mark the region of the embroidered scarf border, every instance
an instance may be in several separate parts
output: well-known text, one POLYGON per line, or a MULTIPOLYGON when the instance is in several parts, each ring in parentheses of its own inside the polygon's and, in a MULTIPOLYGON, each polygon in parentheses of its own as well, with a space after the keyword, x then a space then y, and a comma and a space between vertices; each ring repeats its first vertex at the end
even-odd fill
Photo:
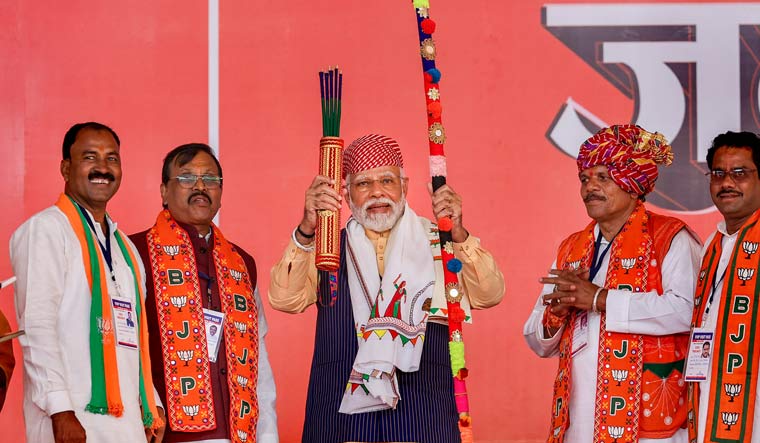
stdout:
MULTIPOLYGON (((600 319, 599 354, 597 376, 597 385, 594 427, 594 442, 638 442, 640 410, 645 347, 644 337, 640 335, 615 333, 606 331, 606 317, 603 312, 600 319), (608 412, 611 408, 617 411, 614 416, 608 412)), ((658 271, 652 267, 655 250, 653 235, 650 231, 649 215, 642 204, 638 205, 611 246, 610 262, 604 287, 629 290, 639 292, 659 289, 660 283, 658 271)), ((572 354, 572 326, 564 329, 559 349, 560 361, 558 373, 554 385, 554 407, 549 442, 562 442, 569 423, 569 400, 572 354)), ((589 268, 593 251, 595 223, 591 223, 575 237, 567 257, 558 257, 558 266, 565 268, 589 268)), ((573 325, 578 316, 574 311, 569 320, 569 325, 573 325)))
MULTIPOLYGON (((216 424, 201 295, 194 250, 188 235, 171 216, 168 210, 163 210, 147 236, 154 281, 156 302, 159 319, 167 393, 167 414, 172 430, 184 432, 196 432, 215 429, 216 424)), ((225 320, 223 328, 225 341, 230 399, 230 439, 234 442, 255 441, 258 412, 256 389, 258 374, 258 311, 251 282, 242 257, 224 237, 216 226, 212 225, 214 239, 213 258, 225 320)))
MULTIPOLYGON (((758 380, 755 366, 760 354, 760 348, 755 339, 758 329, 758 304, 760 300, 760 286, 757 282, 756 273, 760 264, 760 256, 757 252, 760 241, 759 210, 739 230, 735 248, 730 259, 721 295, 721 301, 714 339, 714 346, 708 407, 705 430, 705 443, 718 442, 725 443, 750 441, 754 420, 755 396, 758 380)), ((707 305, 706 300, 713 285, 722 250, 722 234, 717 233, 706 250, 698 276, 692 325, 700 325, 707 305)), ((698 415, 699 383, 689 383, 689 441, 696 441, 698 415)))

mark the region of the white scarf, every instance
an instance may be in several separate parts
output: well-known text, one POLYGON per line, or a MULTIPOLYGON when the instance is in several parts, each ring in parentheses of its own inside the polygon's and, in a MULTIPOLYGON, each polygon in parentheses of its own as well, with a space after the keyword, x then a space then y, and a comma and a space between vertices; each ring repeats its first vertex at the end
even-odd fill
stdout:
POLYGON ((422 309, 424 302, 432 297, 435 280, 434 264, 428 233, 416 214, 406 205, 403 215, 391 231, 385 256, 386 263, 382 280, 379 275, 375 249, 361 225, 354 219, 349 219, 346 229, 347 251, 347 275, 359 347, 339 411, 348 414, 368 412, 386 409, 394 409, 400 397, 397 387, 396 369, 406 372, 413 372, 419 369, 428 315, 422 309))

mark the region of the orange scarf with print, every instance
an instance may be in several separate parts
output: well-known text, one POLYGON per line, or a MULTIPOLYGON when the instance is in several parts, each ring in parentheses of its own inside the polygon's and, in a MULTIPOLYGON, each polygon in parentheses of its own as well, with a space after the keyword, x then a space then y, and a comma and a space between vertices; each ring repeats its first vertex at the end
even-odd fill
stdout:
MULTIPOLYGON (((637 442, 639 438, 664 438, 672 435, 686 421, 685 392, 682 370, 688 344, 688 335, 649 336, 606 331, 606 315, 602 312, 600 326, 594 435, 594 443, 610 443, 637 442)), ((674 236, 686 225, 679 220, 646 211, 643 204, 639 203, 611 245, 609 265, 604 288, 662 294, 660 267, 674 236)), ((573 326, 578 316, 576 311, 571 314, 570 321, 563 332, 560 344, 560 364, 554 387, 554 403, 550 435, 547 441, 553 443, 563 443, 565 432, 569 426, 569 397, 572 375, 571 371, 573 326)), ((569 236, 558 249, 557 265, 565 269, 589 269, 594 251, 594 221, 582 231, 569 236)), ((582 352, 594 352, 589 349, 582 352)))
MULTIPOLYGON (((203 309, 194 250, 187 233, 171 216, 168 210, 163 210, 147 236, 152 270, 154 278, 156 303, 164 358, 168 420, 172 430, 183 432, 199 432, 216 428, 203 309)), ((226 240, 216 226, 212 225, 214 242, 213 257, 225 319, 223 327, 228 369, 228 385, 230 397, 230 439, 235 443, 256 440, 256 426, 258 419, 258 405, 256 391, 258 372, 258 310, 254 298, 254 291, 244 261, 233 245, 226 240)))
MULTIPOLYGON (((120 417, 123 413, 116 353, 116 344, 113 327, 113 318, 104 265, 105 261, 96 242, 98 241, 87 225, 85 215, 70 198, 63 193, 55 204, 67 218, 80 243, 85 272, 91 291, 92 299, 90 318, 91 399, 85 408, 88 412, 120 417)), ((147 322, 145 318, 143 280, 133 252, 124 239, 124 234, 117 230, 114 235, 126 262, 133 274, 136 312, 140 359, 139 396, 142 407, 142 418, 144 426, 154 431, 164 425, 158 414, 154 396, 148 342, 147 322)))
MULTIPOLYGON (((739 443, 749 441, 752 435, 757 384, 758 380, 756 365, 760 356, 760 346, 757 342, 760 289, 756 274, 760 268, 760 255, 757 248, 760 243, 760 211, 756 211, 739 231, 736 243, 725 275, 714 338, 709 397, 709 405, 699 405, 699 383, 689 383, 689 427, 690 441, 697 438, 698 407, 707 407, 704 442, 739 443)), ((708 247, 701 266, 695 296, 694 314, 692 325, 700 327, 716 277, 716 272, 722 251, 723 234, 717 233, 708 247)))

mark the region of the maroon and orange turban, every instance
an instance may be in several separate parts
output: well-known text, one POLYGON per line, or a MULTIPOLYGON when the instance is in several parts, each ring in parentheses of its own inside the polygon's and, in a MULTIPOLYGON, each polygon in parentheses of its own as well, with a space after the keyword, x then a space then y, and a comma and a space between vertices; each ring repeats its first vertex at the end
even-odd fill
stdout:
POLYGON ((627 124, 625 125, 615 125, 601 130, 582 144, 577 160, 578 172, 600 165, 606 166, 613 181, 623 190, 640 195, 645 195, 652 191, 658 175, 658 165, 671 165, 673 158, 672 148, 662 134, 649 132, 636 125, 627 124))
POLYGON ((342 167, 343 177, 354 174, 359 172, 384 166, 396 166, 403 169, 403 160, 399 146, 397 142, 391 138, 381 135, 371 134, 359 138, 355 140, 344 150, 342 167))

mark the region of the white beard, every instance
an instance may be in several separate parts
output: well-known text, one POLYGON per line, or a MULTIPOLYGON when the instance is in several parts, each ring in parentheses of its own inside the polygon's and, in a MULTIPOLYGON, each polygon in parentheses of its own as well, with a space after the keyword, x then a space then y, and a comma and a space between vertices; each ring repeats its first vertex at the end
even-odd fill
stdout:
POLYGON ((349 196, 348 203, 353 216, 364 228, 377 232, 382 232, 390 230, 402 216, 406 202, 403 192, 398 202, 394 202, 390 199, 385 197, 370 199, 365 202, 361 208, 356 207, 349 196), (370 206, 378 203, 389 204, 392 210, 388 213, 369 214, 367 210, 370 206))

